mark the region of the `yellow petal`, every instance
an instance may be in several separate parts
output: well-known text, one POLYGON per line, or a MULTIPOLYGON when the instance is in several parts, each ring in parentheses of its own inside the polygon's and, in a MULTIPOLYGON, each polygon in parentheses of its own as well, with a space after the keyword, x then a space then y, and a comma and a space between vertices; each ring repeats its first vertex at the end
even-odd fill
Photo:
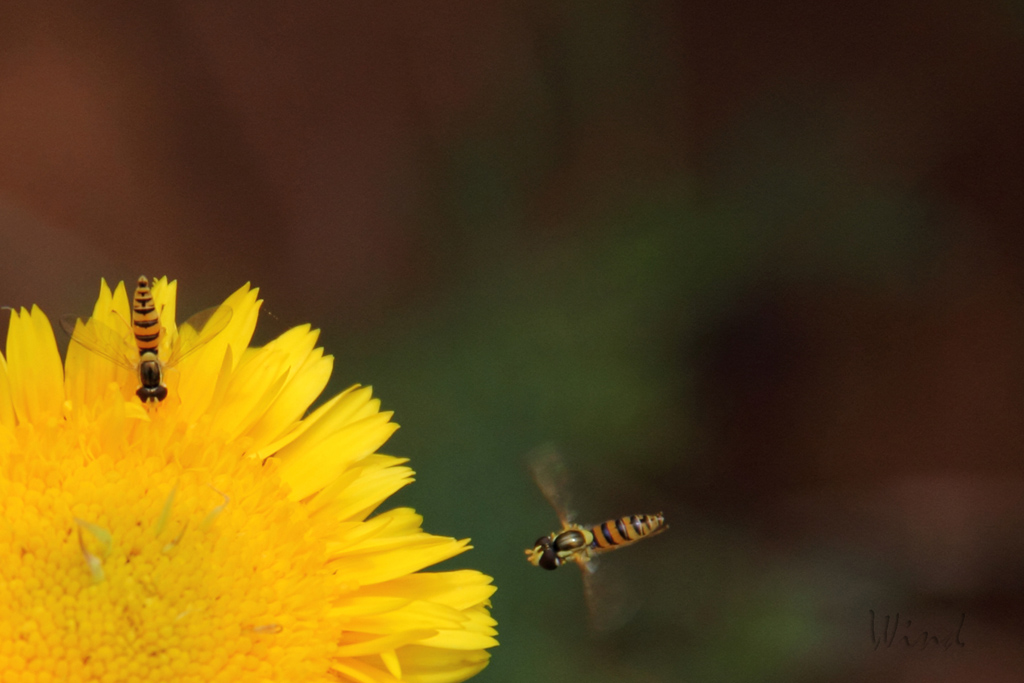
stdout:
POLYGON ((332 608, 330 613, 332 617, 337 617, 346 623, 351 619, 372 615, 378 615, 402 608, 411 601, 406 599, 386 596, 374 597, 363 597, 361 590, 359 593, 345 598, 340 604, 332 608))
POLYGON ((375 549, 371 552, 357 552, 351 549, 336 558, 334 563, 344 567, 345 577, 354 584, 364 586, 391 580, 403 575, 417 571, 460 554, 468 549, 468 539, 460 540, 423 534, 408 537, 400 546, 389 549, 375 549))
POLYGON ((15 414, 8 376, 7 365, 2 354, 0 354, 0 426, 13 427, 15 424, 15 414))
POLYGON ((349 549, 362 550, 367 542, 380 543, 380 539, 401 538, 421 533, 422 517, 410 508, 395 508, 378 514, 366 521, 357 520, 339 523, 334 526, 337 532, 327 543, 328 556, 337 557, 349 549))
POLYGON ((457 683, 474 675, 486 667, 490 656, 486 651, 473 651, 451 650, 415 645, 410 645, 400 649, 398 653, 402 665, 405 683, 457 683))
POLYGON ((311 422, 310 426, 279 452, 280 457, 286 458, 292 453, 307 451, 349 424, 378 413, 380 405, 380 400, 372 399, 372 387, 360 387, 356 385, 346 390, 332 400, 329 410, 317 411, 306 420, 311 422))
POLYGON ((456 650, 472 650, 483 649, 497 646, 499 642, 493 637, 498 633, 494 628, 496 622, 489 614, 484 605, 480 605, 471 609, 462 612, 464 620, 457 629, 441 629, 438 633, 423 640, 420 644, 456 650))
POLYGON ((464 621, 463 615, 458 611, 441 605, 420 601, 415 601, 400 608, 376 614, 351 617, 345 624, 346 630, 375 634, 387 634, 405 630, 421 630, 458 629, 464 621))
POLYGON ((371 454, 385 442, 398 427, 390 422, 391 412, 377 413, 347 425, 313 447, 303 450, 294 447, 303 437, 284 449, 277 456, 282 462, 280 477, 293 489, 289 497, 293 500, 301 500, 325 487, 356 461, 371 454))
POLYGON ((406 467, 391 467, 384 470, 373 471, 368 468, 360 468, 355 478, 351 480, 346 488, 337 494, 337 501, 332 510, 339 520, 363 520, 370 514, 388 497, 413 481, 413 471, 406 467))
POLYGON ((252 422, 265 412, 280 392, 287 378, 286 354, 276 352, 272 349, 263 349, 253 353, 246 353, 251 357, 238 366, 238 371, 228 373, 223 394, 219 396, 215 405, 211 403, 209 412, 226 438, 234 439, 250 427, 252 422))
POLYGON ((281 437, 289 427, 296 423, 328 384, 333 368, 333 357, 323 355, 323 349, 316 349, 304 360, 302 365, 284 387, 275 401, 246 434, 254 440, 254 448, 261 449, 270 442, 281 437))
POLYGON ((105 393, 107 385, 114 383, 119 384, 126 399, 132 398, 138 385, 138 375, 130 358, 138 356, 130 340, 131 334, 130 329, 123 325, 120 333, 104 325, 95 318, 85 323, 78 322, 68 347, 65 376, 65 390, 67 398, 77 407, 94 404, 105 393))
POLYGON ((170 342, 177 335, 176 316, 176 305, 177 281, 170 281, 164 276, 156 279, 151 283, 151 290, 154 305, 159 315, 160 323, 164 330, 164 335, 161 341, 161 352, 166 359, 170 350, 170 342))
POLYGON ((343 400, 348 392, 352 391, 355 387, 333 397, 321 405, 297 424, 293 425, 277 438, 270 442, 255 449, 254 456, 262 460, 274 455, 306 432, 320 421, 323 417, 331 412, 337 404, 343 400))
POLYGON ((394 580, 365 588, 360 594, 369 596, 386 595, 411 599, 421 599, 448 605, 456 609, 465 610, 482 603, 491 597, 496 589, 492 584, 493 578, 474 570, 456 570, 458 571, 420 573, 407 575, 394 580))
POLYGON ((259 288, 251 288, 248 283, 227 298, 222 305, 232 309, 232 317, 227 327, 219 337, 223 337, 231 347, 235 358, 240 359, 243 355, 243 351, 248 347, 255 329, 262 300, 258 299, 259 288))
POLYGON ((338 660, 331 665, 333 669, 355 683, 404 683, 404 681, 397 679, 388 672, 377 668, 359 659, 352 659, 338 660))
POLYGON ((280 436, 286 427, 298 420, 327 383, 332 365, 330 361, 322 363, 323 351, 314 348, 318 334, 306 325, 293 329, 261 348, 248 350, 234 371, 222 403, 218 407, 217 419, 228 436, 235 437, 248 433, 254 440, 253 448, 259 448, 267 442, 280 436))
POLYGON ((7 343, 8 376, 13 403, 19 422, 25 422, 46 424, 47 418, 59 418, 64 399, 63 368, 52 329, 47 318, 37 306, 33 305, 31 312, 23 309, 18 313, 12 311, 7 343))
POLYGON ((374 637, 370 634, 347 632, 341 643, 337 653, 338 657, 354 657, 380 653, 389 650, 393 650, 398 647, 423 640, 437 634, 433 629, 412 630, 401 631, 378 637, 374 637))
POLYGON ((100 294, 94 307, 92 317, 105 325, 114 329, 121 327, 128 327, 130 333, 131 315, 131 309, 124 283, 120 282, 112 293, 104 280, 101 280, 100 294))
POLYGON ((232 371, 239 359, 243 357, 253 334, 261 301, 257 299, 258 291, 246 285, 231 295, 221 306, 230 308, 232 315, 225 328, 202 347, 177 364, 180 374, 177 389, 180 394, 184 419, 196 421, 210 406, 219 382, 223 382, 224 362, 230 356, 231 360, 227 372, 232 371))
POLYGON ((401 666, 397 654, 394 650, 386 650, 379 653, 382 662, 385 666, 390 674, 399 679, 402 678, 401 666))

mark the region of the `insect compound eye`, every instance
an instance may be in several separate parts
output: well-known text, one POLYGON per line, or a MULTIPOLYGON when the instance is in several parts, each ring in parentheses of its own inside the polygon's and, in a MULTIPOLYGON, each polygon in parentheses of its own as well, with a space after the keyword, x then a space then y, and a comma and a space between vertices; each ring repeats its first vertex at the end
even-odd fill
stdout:
POLYGON ((167 397, 167 389, 163 385, 159 385, 155 387, 140 386, 136 392, 137 397, 144 403, 154 400, 161 402, 167 397))
POLYGON ((544 536, 537 539, 534 543, 534 547, 545 549, 551 547, 551 541, 548 536, 544 536))
POLYGON ((557 536, 554 542, 555 548, 559 551, 565 551, 578 549, 586 545, 586 539, 580 531, 576 530, 570 530, 562 533, 557 536))
POLYGON ((541 568, 548 570, 555 570, 562 564, 563 560, 556 553, 552 547, 548 546, 541 555, 538 564, 541 568))

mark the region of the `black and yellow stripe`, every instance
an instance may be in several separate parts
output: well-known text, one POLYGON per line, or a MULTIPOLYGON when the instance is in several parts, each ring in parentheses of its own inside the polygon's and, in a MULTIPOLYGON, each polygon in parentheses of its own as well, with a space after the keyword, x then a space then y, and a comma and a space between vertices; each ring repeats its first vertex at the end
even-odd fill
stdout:
POLYGON ((590 531, 594 539, 591 546, 595 551, 608 550, 626 546, 666 528, 663 513, 626 516, 601 523, 592 527, 590 531))
POLYGON ((147 352, 157 354, 162 330, 150 287, 148 279, 144 276, 140 276, 133 296, 132 327, 138 349, 141 355, 147 352))

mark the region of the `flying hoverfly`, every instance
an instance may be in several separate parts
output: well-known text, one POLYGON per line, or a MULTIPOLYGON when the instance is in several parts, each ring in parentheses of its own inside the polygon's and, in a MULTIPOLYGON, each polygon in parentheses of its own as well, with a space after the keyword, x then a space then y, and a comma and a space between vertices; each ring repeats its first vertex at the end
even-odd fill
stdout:
POLYGON ((140 275, 133 295, 131 321, 124 321, 123 329, 115 330, 94 318, 85 323, 75 316, 64 316, 61 320, 62 328, 71 336, 71 340, 86 349, 137 375, 139 384, 136 394, 143 403, 162 402, 167 396, 167 387, 164 381, 164 373, 217 336, 226 327, 232 316, 231 308, 225 306, 213 307, 195 314, 180 326, 170 354, 166 360, 160 358, 160 343, 166 331, 160 323, 160 312, 156 309, 148 278, 140 275))
POLYGON ((593 525, 582 525, 574 522, 569 500, 568 477, 563 461, 557 451, 549 446, 536 451, 529 456, 529 466, 535 482, 560 519, 562 528, 536 540, 532 548, 524 550, 529 564, 553 571, 572 559, 582 571, 585 596, 593 625, 596 630, 609 630, 623 621, 622 614, 627 608, 621 601, 601 590, 599 582, 595 580, 596 560, 600 554, 624 547, 662 532, 668 528, 662 513, 625 516, 593 525))

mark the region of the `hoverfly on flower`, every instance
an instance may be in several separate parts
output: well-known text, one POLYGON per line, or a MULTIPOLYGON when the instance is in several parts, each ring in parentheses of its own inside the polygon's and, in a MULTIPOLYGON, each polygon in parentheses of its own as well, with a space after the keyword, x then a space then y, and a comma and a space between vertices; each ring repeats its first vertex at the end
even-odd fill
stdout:
POLYGON ((385 501, 414 478, 404 459, 378 452, 398 427, 369 388, 356 384, 314 405, 331 379, 335 359, 319 344, 319 331, 308 324, 294 326, 260 346, 252 343, 262 301, 248 282, 229 295, 222 305, 180 327, 176 324, 177 282, 161 278, 141 282, 135 305, 122 282, 112 288, 102 281, 90 317, 64 324, 74 338, 63 360, 49 320, 38 306, 12 310, 0 367, 0 633, 28 635, 14 651, 0 639, 0 680, 241 683, 300 681, 312 683, 424 681, 458 683, 485 669, 497 640, 490 599, 495 590, 491 577, 471 569, 429 570, 469 549, 469 540, 432 535, 411 507, 385 507, 385 501), (142 358, 156 362, 154 377, 139 376, 142 358), (145 378, 147 392, 135 393, 145 378))
POLYGON ((599 592, 599 583, 595 580, 596 558, 600 554, 627 546, 662 532, 668 528, 662 513, 625 516, 593 525, 582 525, 574 522, 569 499, 568 477, 561 456, 554 448, 545 447, 531 453, 528 462, 534 481, 559 518, 562 528, 536 540, 532 548, 524 550, 529 564, 553 571, 572 559, 582 570, 585 595, 592 624, 596 630, 608 630, 621 621, 622 605, 609 596, 599 592))
POLYGON ((139 276, 132 300, 131 321, 120 318, 122 323, 115 329, 95 318, 84 321, 73 315, 62 317, 61 325, 73 342, 131 372, 137 376, 139 385, 135 393, 143 403, 162 402, 167 396, 168 391, 164 380, 165 372, 202 347, 222 332, 231 319, 232 311, 226 306, 212 307, 195 314, 179 327, 166 360, 160 358, 160 349, 167 331, 161 322, 161 312, 156 309, 148 277, 139 276))

